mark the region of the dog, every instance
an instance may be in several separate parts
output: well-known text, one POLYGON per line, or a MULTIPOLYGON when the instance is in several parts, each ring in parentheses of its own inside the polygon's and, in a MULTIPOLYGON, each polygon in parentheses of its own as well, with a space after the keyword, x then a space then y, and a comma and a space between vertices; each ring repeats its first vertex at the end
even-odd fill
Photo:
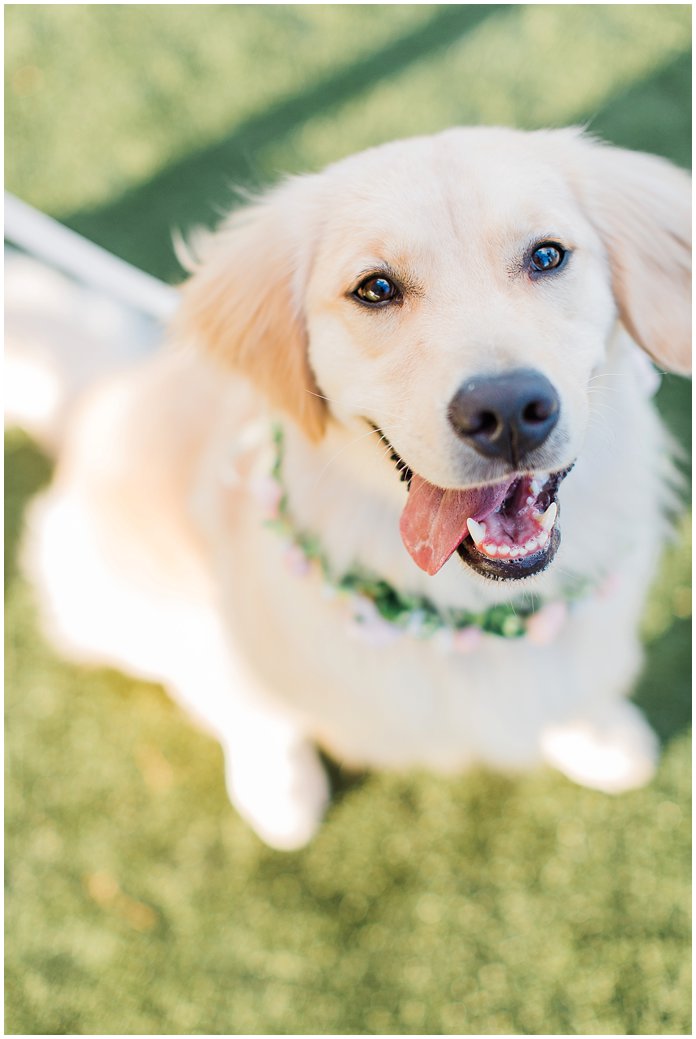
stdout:
POLYGON ((602 144, 577 129, 524 132, 499 128, 457 128, 429 137, 396 141, 344 159, 317 174, 293 177, 233 213, 217 231, 194 238, 168 349, 91 389, 73 418, 51 488, 33 506, 26 555, 49 631, 63 651, 84 662, 105 663, 159 682, 221 740, 230 800, 263 840, 277 849, 298 849, 316 832, 330 795, 318 747, 350 767, 458 771, 476 764, 512 772, 550 764, 578 784, 615 794, 648 782, 657 762, 657 740, 628 695, 642 664, 637 624, 668 530, 676 493, 673 448, 651 400, 658 366, 685 375, 690 369, 690 179, 663 159, 602 144))

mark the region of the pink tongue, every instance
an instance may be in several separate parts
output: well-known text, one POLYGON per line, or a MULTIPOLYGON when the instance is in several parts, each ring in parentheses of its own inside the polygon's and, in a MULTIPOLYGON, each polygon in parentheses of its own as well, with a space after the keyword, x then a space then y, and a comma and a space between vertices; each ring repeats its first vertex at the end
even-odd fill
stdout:
POLYGON ((513 481, 496 485, 460 490, 447 490, 434 486, 414 473, 407 501, 400 520, 401 535, 405 546, 418 566, 431 576, 437 573, 468 533, 467 519, 482 520, 501 505, 513 481))

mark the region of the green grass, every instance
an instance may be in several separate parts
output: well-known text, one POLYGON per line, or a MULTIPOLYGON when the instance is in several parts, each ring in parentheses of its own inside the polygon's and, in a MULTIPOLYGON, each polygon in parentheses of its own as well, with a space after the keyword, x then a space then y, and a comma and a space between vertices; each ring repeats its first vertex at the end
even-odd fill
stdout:
MULTIPOLYGON (((689 541, 687 524, 681 525, 645 617, 647 664, 636 695, 663 741, 663 764, 650 788, 616 799, 584 790, 547 771, 514 781, 484 772, 449 780, 424 775, 351 777, 332 767, 336 794, 324 828, 308 850, 287 856, 269 850, 241 823, 225 800, 219 747, 194 730, 159 690, 108 671, 82 670, 57 659, 38 634, 31 596, 16 567, 16 549, 26 500, 49 478, 50 465, 26 438, 12 434, 6 448, 7 883, 7 1033, 239 1033, 688 1034, 689 1028, 689 541)), ((170 245, 170 229, 210 220, 234 199, 233 186, 267 183, 283 170, 310 169, 362 146, 459 122, 500 122, 528 127, 582 121, 621 145, 655 151, 686 166, 690 156, 690 10, 681 5, 247 6, 16 6, 6 8, 7 188, 132 261, 168 280, 181 276, 170 245)), ((659 397, 666 420, 686 445, 690 421, 688 384, 668 376, 659 397)))

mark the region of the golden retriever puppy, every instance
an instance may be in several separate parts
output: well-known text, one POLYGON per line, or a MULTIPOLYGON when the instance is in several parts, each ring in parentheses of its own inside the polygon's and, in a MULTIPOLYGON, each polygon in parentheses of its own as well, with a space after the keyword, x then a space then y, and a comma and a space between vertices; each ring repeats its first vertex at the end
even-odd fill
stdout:
POLYGON ((642 663, 637 625, 666 533, 671 481, 670 446, 651 401, 655 375, 646 355, 673 372, 688 372, 690 340, 690 180, 665 160, 600 144, 573 129, 524 133, 507 129, 463 128, 377 147, 311 175, 288 180, 195 245, 191 279, 183 286, 170 349, 92 391, 71 428, 53 485, 32 514, 29 560, 53 634, 64 649, 84 660, 108 663, 159 681, 217 735, 224 747, 230 799, 263 839, 279 848, 297 848, 313 835, 327 803, 328 789, 316 745, 352 766, 459 770, 476 763, 513 771, 548 762, 576 782, 614 794, 647 782, 656 764, 657 740, 627 696, 642 663))

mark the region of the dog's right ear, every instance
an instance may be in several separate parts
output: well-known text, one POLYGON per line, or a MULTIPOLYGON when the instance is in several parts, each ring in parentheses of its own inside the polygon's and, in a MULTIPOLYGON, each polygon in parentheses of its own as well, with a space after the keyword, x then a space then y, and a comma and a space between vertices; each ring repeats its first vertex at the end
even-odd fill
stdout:
POLYGON ((261 200, 238 211, 196 250, 198 254, 190 263, 192 277, 182 286, 180 307, 173 324, 176 338, 202 346, 208 353, 248 377, 273 405, 289 414, 310 439, 317 440, 323 435, 327 409, 309 366, 303 297, 313 243, 309 207, 312 177, 291 179, 261 200))

